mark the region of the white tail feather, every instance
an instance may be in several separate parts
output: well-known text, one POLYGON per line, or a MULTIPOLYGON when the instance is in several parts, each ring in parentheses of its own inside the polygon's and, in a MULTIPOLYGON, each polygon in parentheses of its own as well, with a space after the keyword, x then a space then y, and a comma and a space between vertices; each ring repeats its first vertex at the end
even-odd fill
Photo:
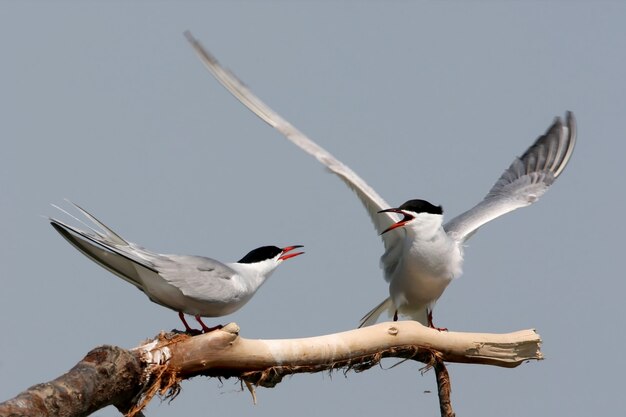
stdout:
POLYGON ((378 319, 383 312, 387 311, 388 315, 391 316, 395 311, 395 307, 390 297, 382 302, 366 314, 360 321, 359 327, 369 326, 375 324, 378 319))
POLYGON ((107 239, 112 243, 116 245, 127 246, 129 245, 127 241, 120 236, 111 229, 105 225, 85 210, 76 204, 66 199, 67 202, 71 204, 77 209, 86 217, 90 220, 95 224, 99 226, 105 234, 107 239))

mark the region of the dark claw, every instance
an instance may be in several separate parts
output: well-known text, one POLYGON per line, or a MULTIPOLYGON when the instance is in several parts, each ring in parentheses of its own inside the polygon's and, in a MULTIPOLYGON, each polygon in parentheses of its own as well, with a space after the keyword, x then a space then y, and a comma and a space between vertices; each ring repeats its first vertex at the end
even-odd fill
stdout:
POLYGON ((191 335, 191 336, 195 336, 199 335, 203 333, 204 332, 198 329, 189 328, 189 329, 184 332, 185 333, 191 335))

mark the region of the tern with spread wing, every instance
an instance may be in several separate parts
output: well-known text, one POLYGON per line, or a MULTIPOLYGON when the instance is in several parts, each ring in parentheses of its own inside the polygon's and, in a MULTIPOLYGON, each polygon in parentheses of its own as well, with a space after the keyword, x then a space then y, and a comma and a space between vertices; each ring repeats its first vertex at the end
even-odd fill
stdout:
POLYGON ((209 328, 202 322, 201 317, 219 317, 235 312, 247 303, 265 281, 283 261, 304 253, 290 251, 303 246, 297 245, 280 248, 273 246, 265 246, 254 249, 237 262, 231 263, 223 263, 210 258, 198 256, 163 254, 155 253, 124 239, 93 216, 78 206, 73 205, 94 225, 90 226, 58 207, 57 208, 87 227, 85 231, 53 218, 49 219, 53 227, 72 245, 90 259, 119 277, 132 284, 145 293, 151 301, 178 312, 187 332, 194 332, 185 320, 183 313, 193 315, 201 326, 204 333, 220 327, 209 328))
POLYGON ((433 307, 451 281, 462 274, 463 245, 481 226, 506 213, 531 204, 538 200, 541 196, 562 172, 570 159, 575 145, 576 133, 574 116, 568 111, 564 124, 560 118, 556 118, 545 134, 539 137, 522 156, 514 159, 482 201, 472 208, 444 224, 442 207, 417 199, 410 200, 396 208, 392 208, 358 175, 314 142, 265 104, 233 74, 227 70, 187 32, 186 36, 206 67, 221 84, 251 111, 303 150, 314 157, 342 180, 354 191, 365 207, 377 231, 382 237, 385 248, 381 263, 385 279, 389 284, 390 296, 369 312, 361 321, 361 326, 375 323, 381 314, 386 312, 397 320, 399 314, 405 315, 433 328, 432 315, 433 307))

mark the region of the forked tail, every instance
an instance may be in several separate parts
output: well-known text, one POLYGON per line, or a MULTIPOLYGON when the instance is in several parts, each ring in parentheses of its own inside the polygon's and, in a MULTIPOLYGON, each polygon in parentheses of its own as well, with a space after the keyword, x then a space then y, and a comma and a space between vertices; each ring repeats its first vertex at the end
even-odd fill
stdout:
POLYGON ((395 313, 395 307, 390 297, 386 299, 374 308, 367 313, 360 321, 359 328, 375 324, 378 319, 383 312, 387 311, 390 317, 395 313))

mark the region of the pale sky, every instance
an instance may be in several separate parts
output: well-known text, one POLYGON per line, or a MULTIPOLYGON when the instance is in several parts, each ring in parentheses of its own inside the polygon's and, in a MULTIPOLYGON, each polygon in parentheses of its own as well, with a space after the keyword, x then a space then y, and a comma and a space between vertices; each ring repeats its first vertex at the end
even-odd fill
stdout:
MULTIPOLYGON (((187 29, 271 106, 358 173, 392 205, 417 197, 443 206, 448 220, 481 200, 505 168, 568 109, 578 121, 578 143, 569 167, 538 203, 505 216, 482 228, 467 244, 463 276, 451 284, 435 308, 435 323, 455 331, 506 332, 535 327, 542 337, 545 360, 510 369, 473 365, 450 365, 454 411, 463 416, 596 415, 623 413, 625 293, 621 260, 626 211, 623 120, 626 114, 626 3, 589 1, 479 2, 430 1, 408 2, 71 2, 7 2, 0 2, 0 115, 1 264, 0 319, 0 401, 64 373, 93 348, 105 343, 131 348, 162 330, 182 327, 176 313, 150 302, 142 293, 81 255, 58 235, 40 215, 58 215, 50 204, 73 199, 129 240, 159 252, 202 255, 233 262, 257 246, 303 244, 307 254, 283 264, 244 309, 211 323, 237 321, 245 338, 283 338, 314 336, 355 328, 360 317, 389 294, 377 262, 384 249, 360 203, 344 184, 240 105, 205 70, 182 35, 187 29)), ((434 373, 419 374, 420 363, 388 361, 366 373, 297 375, 270 389, 259 389, 257 406, 235 380, 186 380, 181 393, 171 404, 154 399, 146 413, 152 417, 187 415, 273 416, 278 415, 439 415, 434 373)), ((120 415, 109 407, 94 414, 102 417, 120 415)))

